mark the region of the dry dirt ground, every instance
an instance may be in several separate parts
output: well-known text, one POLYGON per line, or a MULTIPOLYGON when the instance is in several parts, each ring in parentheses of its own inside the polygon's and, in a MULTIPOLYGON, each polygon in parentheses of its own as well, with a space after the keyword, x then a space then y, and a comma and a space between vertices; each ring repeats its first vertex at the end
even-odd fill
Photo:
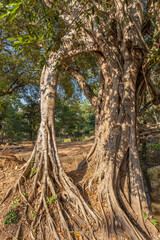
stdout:
MULTIPOLYGON (((0 146, 0 202, 4 197, 7 191, 14 183, 18 178, 19 174, 20 175, 23 164, 27 161, 31 154, 33 147, 32 143, 27 142, 25 143, 16 145, 4 146, 0 146)), ((78 182, 82 180, 85 173, 85 170, 81 172, 77 171, 78 167, 89 151, 93 143, 93 140, 90 141, 66 143, 62 144, 58 144, 58 150, 61 161, 65 170, 69 176, 71 176, 75 183, 78 184, 78 182)), ((14 195, 0 205, 0 240, 16 240, 14 228, 16 228, 16 223, 6 224, 2 223, 6 217, 5 214, 11 209, 12 209, 14 205, 20 205, 16 200, 18 196, 14 195)), ((23 238, 20 240, 28 240, 23 238)))
MULTIPOLYGON (((24 163, 27 161, 31 154, 33 147, 32 143, 26 142, 25 143, 16 145, 4 146, 0 146, 0 203, 7 191, 14 183, 18 178, 21 172, 21 169, 24 163)), ((90 172, 86 172, 85 167, 84 170, 79 171, 83 160, 89 151, 93 143, 93 139, 89 141, 77 142, 58 144, 58 150, 61 161, 65 170, 69 176, 73 179, 74 183, 78 185, 79 182, 85 178, 89 174, 93 174, 90 172)), ((22 209, 24 205, 20 203, 15 200, 20 198, 15 194, 5 201, 0 207, 0 240, 17 240, 15 234, 17 230, 17 223, 5 224, 3 222, 6 217, 5 214, 17 204, 19 208, 19 204, 22 209)), ((159 209, 160 205, 159 203, 152 203, 153 208, 155 213, 155 217, 158 222, 160 222, 160 213, 159 209), (155 212, 158 211, 158 213, 155 212)), ((29 238, 19 238, 18 240, 29 240, 29 238)), ((22 221, 23 219, 22 215, 21 217, 22 221)))

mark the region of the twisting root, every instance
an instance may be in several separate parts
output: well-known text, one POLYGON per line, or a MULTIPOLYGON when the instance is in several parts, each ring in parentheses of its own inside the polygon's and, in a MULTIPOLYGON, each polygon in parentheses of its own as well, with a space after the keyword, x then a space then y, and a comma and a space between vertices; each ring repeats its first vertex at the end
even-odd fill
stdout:
POLYGON ((86 158, 86 161, 88 161, 91 157, 95 151, 97 144, 97 142, 95 141, 90 150, 86 158))
POLYGON ((55 240, 70 240, 75 239, 75 234, 80 234, 83 239, 91 239, 96 240, 94 233, 100 225, 100 219, 97 213, 93 211, 85 201, 71 179, 66 175, 62 167, 58 156, 54 136, 52 129, 45 125, 42 129, 40 128, 38 137, 34 149, 30 158, 23 168, 22 174, 16 182, 14 186, 9 190, 3 201, 7 199, 13 191, 17 191, 18 190, 23 200, 27 205, 24 215, 26 216, 26 223, 32 222, 29 227, 31 237, 34 239, 42 239, 51 235, 55 240), (45 227, 43 227, 46 220, 49 231, 47 232, 45 227), (24 196, 22 188, 28 189, 24 196), (33 212, 32 221, 30 213, 33 212), (32 187, 25 188, 28 184, 32 187))
POLYGON ((42 170, 42 163, 43 155, 41 155, 41 156, 38 168, 36 174, 34 178, 33 186, 32 187, 32 191, 29 198, 29 202, 32 202, 36 195, 37 186, 38 178, 40 177, 42 170))
POLYGON ((15 235, 16 239, 20 239, 19 238, 21 227, 21 222, 18 227, 18 229, 16 233, 16 237, 15 235))
MULTIPOLYGON (((145 201, 146 201, 144 189, 143 188, 138 157, 138 153, 136 151, 136 146, 129 145, 131 136, 128 121, 128 117, 127 115, 121 120, 125 121, 121 125, 121 129, 117 126, 114 134, 109 139, 105 147, 106 151, 106 155, 102 158, 97 159, 97 167, 91 179, 87 182, 89 190, 91 191, 96 189, 96 195, 97 195, 101 211, 104 221, 103 227, 105 228, 103 238, 112 239, 122 239, 126 239, 145 240, 158 239, 157 234, 157 230, 148 219, 144 223, 143 213, 146 206, 145 201), (129 182, 127 177, 129 173, 129 182), (103 200, 103 207, 101 204, 103 200)), ((96 148, 95 157, 99 157, 98 154, 99 148, 96 148)))

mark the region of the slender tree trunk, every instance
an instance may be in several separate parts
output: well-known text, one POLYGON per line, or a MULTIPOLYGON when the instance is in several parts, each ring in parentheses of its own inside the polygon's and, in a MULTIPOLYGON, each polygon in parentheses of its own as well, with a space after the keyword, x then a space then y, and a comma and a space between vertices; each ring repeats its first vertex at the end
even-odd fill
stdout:
MULTIPOLYGON (((29 213, 34 205, 35 216, 31 224, 31 229, 39 229, 40 235, 37 236, 37 239, 43 239, 47 237, 46 239, 64 240, 69 239, 75 239, 75 234, 81 235, 86 239, 95 239, 93 232, 99 225, 99 218, 93 211, 82 197, 79 191, 70 179, 65 173, 59 159, 56 145, 54 125, 54 114, 56 98, 56 93, 58 77, 58 73, 56 69, 56 59, 53 54, 49 60, 47 66, 44 66, 41 76, 40 84, 41 98, 41 122, 35 146, 32 155, 23 168, 23 172, 13 188, 9 190, 4 200, 9 196, 12 191, 18 189, 24 201, 29 203, 29 213), (29 176, 32 183, 25 196, 22 192, 23 187, 24 179, 28 178, 29 176), (49 233, 45 230, 44 226, 46 222, 49 229, 49 233)), ((33 232, 31 232, 32 237, 35 238, 33 232)))

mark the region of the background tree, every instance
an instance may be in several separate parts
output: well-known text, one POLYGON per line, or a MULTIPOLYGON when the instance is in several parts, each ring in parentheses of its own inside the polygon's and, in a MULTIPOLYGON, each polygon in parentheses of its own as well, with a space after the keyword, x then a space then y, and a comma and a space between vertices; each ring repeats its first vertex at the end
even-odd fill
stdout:
POLYGON ((0 47, 0 59, 1 63, 0 70, 0 79, 1 77, 0 86, 0 96, 3 97, 3 96, 12 94, 12 93, 23 89, 26 85, 31 86, 32 84, 37 85, 39 81, 40 73, 40 69, 38 65, 37 66, 38 61, 37 61, 39 54, 38 56, 38 52, 39 51, 34 48, 33 52, 27 55, 27 51, 24 55, 22 51, 20 56, 19 53, 19 47, 15 48, 13 44, 7 39, 14 39, 13 36, 15 36, 21 28, 21 23, 17 23, 10 28, 10 25, 8 21, 2 21, 0 22, 1 26, 1 30, 0 34, 1 38, 0 47), (12 36, 12 38, 9 37, 12 36))
POLYGON ((1 108, 0 115, 1 123, 0 127, 1 139, 2 142, 7 141, 22 140, 20 139, 24 138, 24 130, 23 132, 24 127, 24 123, 21 112, 19 106, 22 105, 18 99, 16 95, 11 97, 6 97, 6 98, 1 100, 1 108))
POLYGON ((62 101, 64 100, 58 98, 56 103, 55 116, 55 130, 57 137, 59 137, 63 139, 63 137, 66 137, 71 138, 71 141, 83 140, 81 139, 86 136, 94 133, 94 126, 95 116, 93 110, 90 105, 86 102, 87 103, 72 102, 72 100, 68 101, 62 101))
POLYGON ((25 127, 24 131, 29 134, 29 135, 28 139, 32 141, 33 142, 36 138, 36 137, 40 122, 40 109, 39 96, 39 92, 37 88, 36 87, 32 87, 30 90, 30 94, 27 95, 23 97, 23 99, 25 102, 23 105, 22 109, 21 107, 21 113, 25 122, 25 127))

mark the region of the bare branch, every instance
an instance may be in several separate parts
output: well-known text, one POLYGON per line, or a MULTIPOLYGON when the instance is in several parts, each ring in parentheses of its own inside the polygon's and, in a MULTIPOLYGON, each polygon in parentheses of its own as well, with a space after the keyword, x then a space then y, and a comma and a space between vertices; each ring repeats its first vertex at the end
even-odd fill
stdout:
POLYGON ((149 79, 147 79, 148 85, 150 88, 152 93, 155 97, 156 99, 160 98, 160 89, 154 85, 152 81, 149 79))
POLYGON ((140 137, 144 138, 142 137, 147 136, 156 135, 160 133, 160 124, 158 123, 154 124, 144 124, 146 125, 140 124, 139 127, 140 137))
POLYGON ((153 97, 157 99, 160 98, 160 89, 156 86, 155 86, 149 77, 146 77, 146 73, 144 69, 145 68, 142 68, 144 77, 146 84, 149 89, 149 93, 150 92, 152 96, 155 96, 153 97))
MULTIPOLYGON (((156 98, 146 103, 146 105, 141 109, 139 114, 141 115, 142 113, 143 112, 147 109, 153 105, 157 105, 158 103, 156 98)), ((160 101, 160 97, 158 100, 160 101)))
POLYGON ((147 76, 149 71, 147 67, 145 70, 143 66, 142 69, 142 70, 144 78, 148 91, 153 99, 152 102, 153 100, 155 105, 157 101, 157 103, 160 102, 160 89, 154 85, 150 78, 151 77, 145 77, 147 76))

